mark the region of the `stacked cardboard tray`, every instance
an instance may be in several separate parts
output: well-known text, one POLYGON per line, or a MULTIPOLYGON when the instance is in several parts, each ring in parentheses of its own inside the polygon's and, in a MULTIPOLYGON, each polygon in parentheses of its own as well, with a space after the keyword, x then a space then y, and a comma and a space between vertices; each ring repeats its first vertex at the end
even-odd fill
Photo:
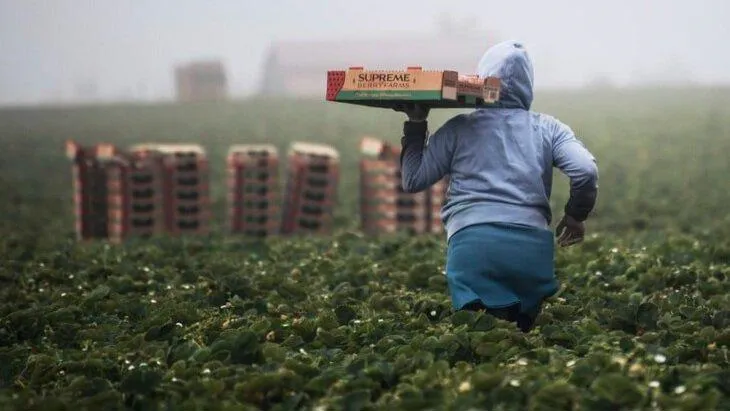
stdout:
POLYGON ((448 191, 450 180, 450 176, 447 175, 441 180, 432 186, 429 190, 429 203, 428 207, 429 217, 429 232, 433 234, 440 234, 444 232, 443 222, 441 216, 441 208, 445 205, 448 195, 448 191))
POLYGON ((405 70, 366 70, 362 67, 351 67, 346 70, 331 70, 327 72, 326 100, 336 102, 383 108, 392 108, 401 103, 416 102, 435 108, 475 108, 492 106, 499 100, 500 88, 500 79, 495 77, 482 78, 475 75, 466 75, 450 70, 424 70, 420 67, 409 67, 405 70))
MULTIPOLYGON (((76 230, 78 239, 106 239, 118 243, 130 237, 147 237, 164 234, 173 236, 209 233, 211 216, 208 160, 204 150, 200 145, 140 144, 123 151, 107 143, 85 148, 71 141, 67 145, 67 156, 73 160, 76 230)), ((287 154, 286 187, 281 195, 280 157, 276 147, 270 144, 243 144, 231 146, 226 157, 227 173, 228 225, 230 232, 261 238, 282 234, 332 234, 341 168, 338 150, 329 145, 300 142, 293 142, 287 154)), ((361 141, 360 182, 360 206, 361 226, 366 233, 378 234, 406 231, 414 234, 441 233, 440 210, 447 194, 448 178, 419 193, 404 193, 401 186, 400 148, 375 138, 366 138, 361 141)))
POLYGON ((97 156, 97 152, 104 149, 100 145, 89 147, 84 147, 73 141, 66 141, 66 155, 72 162, 72 179, 75 227, 76 236, 78 240, 86 240, 107 237, 108 233, 107 179, 106 164, 97 156))
POLYGON ((161 156, 156 152, 144 153, 120 153, 108 158, 108 187, 109 193, 107 202, 109 209, 109 239, 113 242, 118 243, 132 237, 148 237, 165 233, 164 184, 164 170, 161 156))
POLYGON ((165 222, 165 232, 172 235, 190 235, 205 234, 209 233, 211 216, 209 190, 209 167, 206 153, 202 146, 195 144, 144 144, 131 147, 130 152, 134 155, 148 154, 146 155, 160 156, 163 168, 163 198, 165 222))
POLYGON ((298 142, 294 142, 290 147, 288 154, 288 168, 283 215, 282 234, 328 234, 332 232, 334 223, 334 208, 337 198, 337 189, 340 177, 340 160, 338 151, 329 145, 298 142))
POLYGON ((77 239, 105 239, 117 243, 131 237, 148 237, 160 234, 183 235, 208 233, 211 214, 209 196, 208 163, 204 150, 198 145, 147 144, 134 146, 125 152, 110 144, 100 144, 90 147, 83 147, 72 140, 66 143, 67 156, 73 161, 74 202, 77 239))
POLYGON ((110 144, 100 144, 90 147, 83 147, 73 141, 68 141, 66 145, 68 157, 73 160, 73 172, 74 200, 77 238, 81 240, 92 239, 104 239, 118 243, 129 237, 148 237, 165 231, 163 191, 163 169, 161 157, 155 153, 127 153, 110 144))
POLYGON ((402 190, 400 163, 400 148, 371 137, 366 137, 361 140, 360 149, 362 157, 360 161, 360 207, 361 229, 368 234, 385 234, 403 231, 414 234, 441 233, 440 210, 444 200, 446 180, 440 181, 427 190, 416 193, 407 193, 402 190))
POLYGON ((279 189, 279 165, 278 150, 274 145, 266 144, 241 144, 230 147, 227 155, 228 189, 228 224, 231 232, 259 238, 272 236, 278 234, 281 226, 281 195, 279 189))
POLYGON ((360 209, 361 229, 367 234, 392 233, 398 231, 397 210, 397 197, 396 192, 400 184, 398 177, 398 165, 393 159, 397 154, 390 145, 371 137, 366 137, 361 140, 360 149, 363 157, 360 161, 360 209))

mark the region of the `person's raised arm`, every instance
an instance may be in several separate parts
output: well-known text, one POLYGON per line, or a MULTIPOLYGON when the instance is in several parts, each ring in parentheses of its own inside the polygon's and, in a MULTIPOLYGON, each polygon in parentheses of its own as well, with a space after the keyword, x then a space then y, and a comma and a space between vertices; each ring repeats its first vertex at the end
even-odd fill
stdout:
POLYGON ((413 193, 423 191, 443 178, 449 171, 456 141, 447 123, 428 138, 428 124, 426 120, 429 109, 416 106, 410 109, 402 109, 397 111, 404 111, 410 118, 404 124, 403 136, 401 140, 402 148, 400 159, 402 180, 401 184, 404 192, 413 193))

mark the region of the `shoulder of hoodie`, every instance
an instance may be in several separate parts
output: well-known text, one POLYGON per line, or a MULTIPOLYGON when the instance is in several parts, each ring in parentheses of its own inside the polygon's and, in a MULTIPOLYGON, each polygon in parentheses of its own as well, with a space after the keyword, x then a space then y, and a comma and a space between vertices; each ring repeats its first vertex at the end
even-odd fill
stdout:
POLYGON ((460 127, 467 126, 474 122, 479 120, 477 117, 479 113, 479 110, 475 110, 470 112, 458 114, 448 119, 439 129, 443 132, 458 132, 460 127))
POLYGON ((530 111, 530 113, 533 117, 534 121, 533 125, 549 133, 551 137, 564 134, 571 135, 574 133, 571 127, 552 115, 538 112, 530 111))
POLYGON ((433 135, 447 134, 451 134, 458 133, 460 127, 462 127, 471 120, 469 119, 473 113, 461 113, 463 114, 458 114, 450 118, 439 127, 433 135))
MULTIPOLYGON (((573 131, 569 126, 555 117, 548 114, 532 111, 528 111, 529 115, 533 117, 533 126, 545 132, 551 137, 564 134, 572 135, 573 131)), ((467 113, 462 113, 454 116, 447 120, 438 130, 439 134, 457 133, 461 127, 467 126, 471 123, 478 121, 479 110, 475 110, 467 113)))

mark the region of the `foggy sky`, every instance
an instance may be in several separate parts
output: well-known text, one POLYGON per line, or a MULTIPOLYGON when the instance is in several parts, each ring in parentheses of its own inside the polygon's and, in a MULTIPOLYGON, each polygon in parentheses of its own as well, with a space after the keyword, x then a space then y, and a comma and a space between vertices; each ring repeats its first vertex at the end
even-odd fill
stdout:
MULTIPOLYGON (((618 84, 652 81, 688 80, 698 83, 730 83, 730 3, 726 0, 683 1, 641 0, 582 1, 578 0, 529 1, 409 0, 271 0, 261 1, 239 0, 0 0, 0 104, 23 104, 52 100, 70 100, 81 94, 83 84, 96 84, 98 97, 106 99, 151 99, 170 98, 174 95, 172 65, 200 58, 221 58, 226 65, 233 95, 244 95, 256 90, 261 74, 261 65, 272 40, 382 37, 391 32, 435 33, 438 29, 437 18, 446 11, 459 20, 473 19, 484 32, 497 32, 501 38, 523 39, 534 58, 537 87, 579 86, 602 76, 618 84)), ((480 56, 474 56, 475 66, 480 56)))

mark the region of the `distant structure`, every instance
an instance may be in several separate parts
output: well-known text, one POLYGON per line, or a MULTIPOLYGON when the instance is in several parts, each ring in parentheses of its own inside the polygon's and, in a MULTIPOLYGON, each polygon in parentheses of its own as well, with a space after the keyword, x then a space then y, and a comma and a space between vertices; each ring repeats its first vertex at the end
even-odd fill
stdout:
POLYGON ((176 91, 178 102, 219 101, 227 99, 228 95, 228 79, 223 64, 218 61, 202 61, 186 64, 175 68, 176 91))
POLYGON ((424 69, 448 69, 471 74, 475 72, 479 59, 486 49, 500 40, 489 34, 476 35, 472 33, 464 34, 445 33, 440 35, 419 37, 407 36, 367 40, 295 41, 274 43, 270 48, 263 67, 263 78, 260 86, 259 93, 272 96, 323 97, 326 89, 326 74, 328 70, 339 69, 346 69, 351 66, 362 66, 368 69, 397 69, 412 66, 420 66, 424 69))

